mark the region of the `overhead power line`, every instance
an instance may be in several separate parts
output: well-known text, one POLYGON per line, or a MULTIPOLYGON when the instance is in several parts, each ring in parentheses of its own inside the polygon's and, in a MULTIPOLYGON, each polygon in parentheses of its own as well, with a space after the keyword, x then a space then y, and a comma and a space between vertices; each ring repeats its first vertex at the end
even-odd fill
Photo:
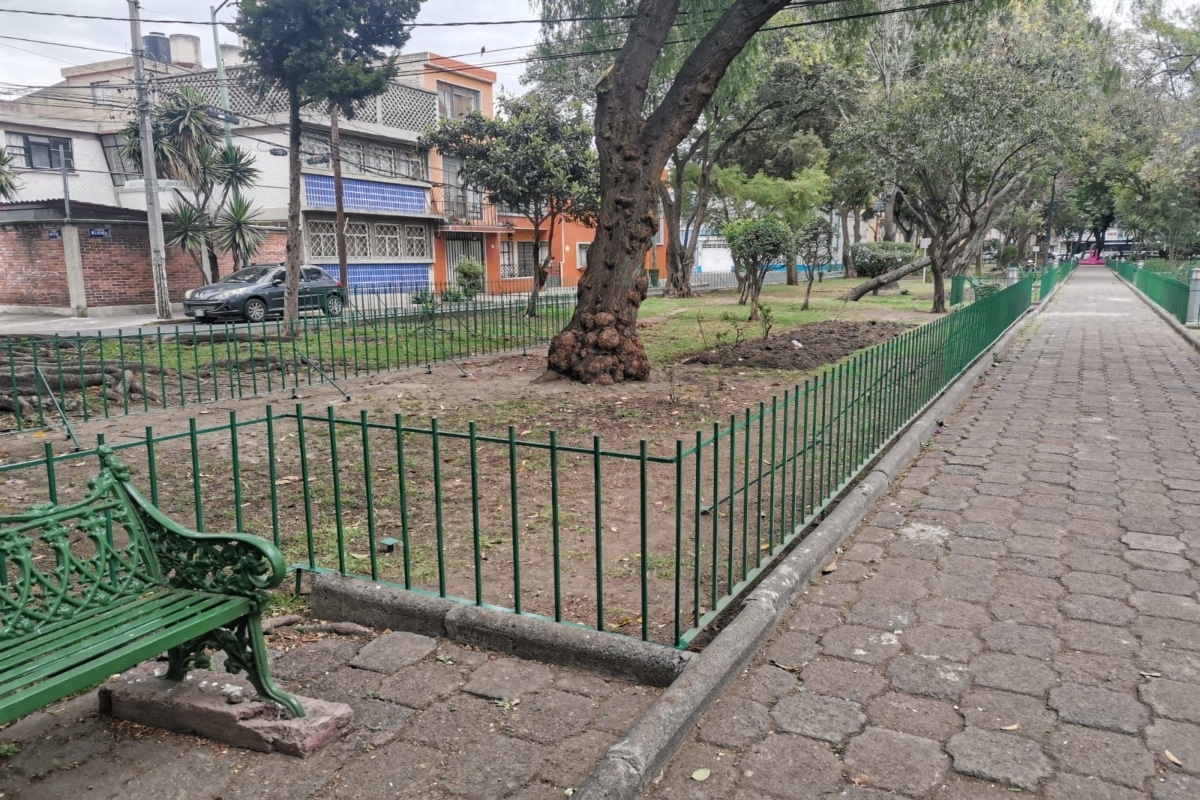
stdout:
MULTIPOLYGON (((546 20, 541 18, 438 22, 411 22, 395 23, 394 27, 455 27, 478 26, 499 26, 533 24, 542 24, 546 22, 567 22, 612 21, 634 18, 635 15, 595 15, 546 20)), ((100 21, 129 22, 129 17, 44 11, 28 9, 18 9, 0 8, 0 13, 7 13, 100 21)), ((141 19, 143 23, 185 25, 212 26, 214 22, 210 20, 163 19, 141 19)), ((226 24, 221 21, 214 24, 226 24)))

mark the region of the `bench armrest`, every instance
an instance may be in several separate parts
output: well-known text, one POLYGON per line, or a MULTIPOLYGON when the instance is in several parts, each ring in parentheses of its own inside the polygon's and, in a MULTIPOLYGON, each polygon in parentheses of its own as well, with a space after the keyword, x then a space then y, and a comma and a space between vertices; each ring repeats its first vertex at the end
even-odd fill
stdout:
POLYGON ((145 499, 130 483, 122 480, 122 485, 140 515, 160 566, 169 585, 177 588, 246 597, 260 603, 264 601, 263 591, 279 585, 287 575, 282 555, 275 545, 257 536, 240 533, 202 533, 190 530, 173 521, 145 499))

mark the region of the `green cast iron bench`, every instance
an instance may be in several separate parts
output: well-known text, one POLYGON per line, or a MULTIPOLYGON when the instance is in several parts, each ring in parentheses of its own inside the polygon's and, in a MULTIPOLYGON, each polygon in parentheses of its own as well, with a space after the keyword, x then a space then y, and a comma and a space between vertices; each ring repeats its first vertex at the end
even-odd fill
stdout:
POLYGON ((38 505, 21 514, 0 516, 0 724, 7 723, 165 652, 168 656, 167 680, 182 680, 191 667, 210 667, 207 649, 224 650, 228 672, 244 672, 261 697, 274 701, 296 717, 305 716, 299 701, 276 687, 270 675, 260 616, 268 590, 286 577, 282 556, 273 544, 250 534, 202 534, 180 527, 147 501, 129 481, 129 472, 108 447, 99 448, 100 474, 89 481, 87 498, 70 505, 38 505))
POLYGON ((984 299, 998 292, 1004 288, 1003 284, 985 282, 975 276, 967 276, 967 281, 971 286, 976 300, 984 299))

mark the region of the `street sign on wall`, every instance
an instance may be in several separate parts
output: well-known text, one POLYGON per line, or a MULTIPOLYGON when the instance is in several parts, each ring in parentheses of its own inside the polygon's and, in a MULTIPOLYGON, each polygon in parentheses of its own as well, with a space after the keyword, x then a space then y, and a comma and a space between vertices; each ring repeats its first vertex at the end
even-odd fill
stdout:
POLYGON ((111 229, 107 227, 101 228, 89 228, 89 238, 111 239, 111 229))

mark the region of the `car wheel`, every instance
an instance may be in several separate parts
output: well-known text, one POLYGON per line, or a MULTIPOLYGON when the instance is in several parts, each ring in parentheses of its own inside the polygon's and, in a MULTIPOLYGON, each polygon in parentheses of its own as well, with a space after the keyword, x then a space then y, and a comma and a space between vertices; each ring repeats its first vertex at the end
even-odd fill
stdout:
POLYGON ((261 322, 265 320, 267 315, 267 308, 265 303, 262 299, 255 297, 246 301, 243 310, 243 315, 248 322, 255 323, 261 322))
POLYGON ((325 312, 327 316, 336 317, 342 314, 344 307, 344 303, 342 297, 336 294, 331 294, 326 298, 325 307, 325 312))

